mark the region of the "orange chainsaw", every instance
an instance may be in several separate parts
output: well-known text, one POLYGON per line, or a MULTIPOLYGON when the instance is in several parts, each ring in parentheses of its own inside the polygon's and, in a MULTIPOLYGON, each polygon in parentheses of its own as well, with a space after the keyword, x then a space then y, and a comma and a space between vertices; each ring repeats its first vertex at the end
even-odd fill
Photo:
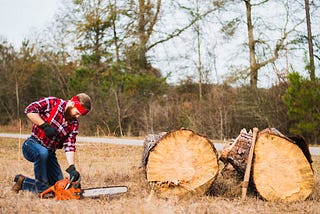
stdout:
POLYGON ((74 179, 70 179, 66 178, 59 181, 58 181, 52 186, 47 189, 41 193, 40 192, 40 197, 43 198, 53 198, 57 200, 64 200, 81 199, 87 197, 91 198, 95 198, 103 196, 109 196, 117 194, 124 193, 128 191, 128 187, 126 186, 116 186, 102 187, 85 189, 81 189, 80 181, 80 177, 77 181, 71 181, 74 179))

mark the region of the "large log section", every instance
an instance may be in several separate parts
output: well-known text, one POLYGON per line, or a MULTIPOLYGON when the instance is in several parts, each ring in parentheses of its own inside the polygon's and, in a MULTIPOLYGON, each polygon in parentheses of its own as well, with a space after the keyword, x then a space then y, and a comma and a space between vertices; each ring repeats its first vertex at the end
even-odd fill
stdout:
POLYGON ((217 152, 212 142, 205 137, 198 134, 193 131, 185 129, 181 129, 167 133, 162 133, 154 136, 148 135, 144 144, 145 148, 142 160, 142 165, 145 169, 147 179, 153 190, 159 197, 177 196, 181 197, 188 193, 197 194, 204 194, 209 188, 217 176, 219 171, 218 158, 217 152))
POLYGON ((253 180, 257 190, 262 197, 269 201, 280 201, 287 202, 299 200, 305 200, 312 192, 314 184, 314 173, 311 164, 311 160, 306 154, 310 154, 309 151, 303 151, 296 141, 294 141, 288 138, 275 129, 266 129, 259 133, 256 143, 254 152, 253 171, 253 180))
MULTIPOLYGON (((305 200, 312 192, 314 184, 314 175, 311 163, 312 161, 308 146, 303 138, 295 137, 286 137, 274 128, 268 128, 258 133, 257 139, 255 144, 253 161, 252 164, 252 183, 261 197, 269 201, 275 201, 288 202, 300 200, 305 200)), ((220 159, 224 161, 226 165, 231 164, 242 176, 246 165, 252 138, 252 133, 242 130, 236 140, 225 147, 221 153, 220 159)))

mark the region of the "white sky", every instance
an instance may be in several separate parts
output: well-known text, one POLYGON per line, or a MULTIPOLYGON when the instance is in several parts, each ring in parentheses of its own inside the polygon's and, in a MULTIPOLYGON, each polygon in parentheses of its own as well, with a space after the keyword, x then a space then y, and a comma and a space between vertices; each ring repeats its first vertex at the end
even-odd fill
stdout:
POLYGON ((47 24, 52 21, 53 21, 53 17, 57 10, 60 6, 60 0, 0 0, 0 37, 5 39, 16 46, 20 46, 20 45, 24 38, 28 37, 33 30, 43 28, 47 24))
MULTIPOLYGON (((20 47, 22 41, 26 38, 31 38, 33 32, 39 32, 47 26, 54 21, 54 16, 62 6, 62 2, 66 0, 0 0, 0 40, 5 39, 16 47, 20 47)), ((162 71, 166 72, 170 72, 176 69, 177 65, 173 63, 171 58, 163 57, 167 60, 167 64, 164 64, 159 57, 161 56, 158 52, 155 56, 159 56, 154 59, 155 66, 161 68, 162 71)), ((180 73, 175 71, 172 75, 176 74, 177 76, 171 78, 175 80, 185 76, 185 72, 191 72, 183 68, 181 69, 186 71, 180 73)), ((224 52, 219 52, 218 56, 220 57, 224 53, 228 53, 224 47, 224 52)), ((227 58, 219 61, 225 63, 230 64, 227 58)), ((220 68, 219 72, 220 72, 228 67, 224 65, 222 70, 220 68)), ((183 60, 177 60, 181 63, 185 63, 183 60)), ((303 66, 304 66, 304 63, 299 63, 303 66)), ((164 49, 165 53, 168 50, 164 49)), ((175 44, 173 46, 177 48, 175 44)), ((245 56, 242 57, 246 59, 245 56)), ((188 61, 190 62, 190 58, 188 61)))

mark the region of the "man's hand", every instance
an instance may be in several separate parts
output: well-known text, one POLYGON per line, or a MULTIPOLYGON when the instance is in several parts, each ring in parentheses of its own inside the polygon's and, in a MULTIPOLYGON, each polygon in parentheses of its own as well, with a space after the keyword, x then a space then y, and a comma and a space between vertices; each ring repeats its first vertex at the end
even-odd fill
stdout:
POLYGON ((47 122, 44 123, 39 126, 39 129, 40 127, 43 131, 44 129, 45 134, 48 138, 52 138, 58 135, 58 131, 47 122))
POLYGON ((70 165, 66 170, 67 173, 68 171, 70 178, 70 180, 75 181, 79 180, 80 176, 80 174, 76 169, 74 165, 75 164, 70 165))

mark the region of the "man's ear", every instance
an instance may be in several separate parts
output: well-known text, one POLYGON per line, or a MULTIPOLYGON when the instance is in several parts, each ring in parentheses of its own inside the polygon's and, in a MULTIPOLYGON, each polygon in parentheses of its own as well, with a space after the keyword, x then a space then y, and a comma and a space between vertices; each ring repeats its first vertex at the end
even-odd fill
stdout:
POLYGON ((75 103, 73 101, 69 100, 67 104, 67 106, 72 107, 76 106, 75 105, 75 103))

